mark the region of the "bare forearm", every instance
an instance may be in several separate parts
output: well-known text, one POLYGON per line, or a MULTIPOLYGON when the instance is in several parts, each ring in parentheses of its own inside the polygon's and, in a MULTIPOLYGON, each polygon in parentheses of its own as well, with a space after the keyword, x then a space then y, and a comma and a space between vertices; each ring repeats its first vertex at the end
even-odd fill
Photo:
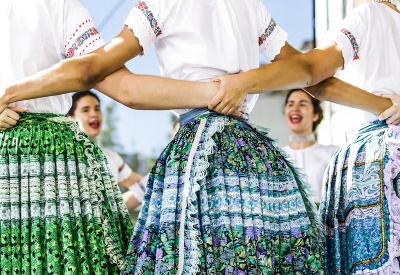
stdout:
POLYGON ((312 82, 312 78, 311 73, 306 70, 307 66, 305 64, 295 63, 295 65, 291 65, 291 62, 285 62, 288 60, 283 60, 258 68, 260 69, 254 69, 244 73, 246 77, 246 84, 248 88, 248 93, 258 93, 289 89, 301 87, 305 87, 310 86, 312 82), (281 72, 286 72, 283 76, 281 72))
POLYGON ((243 85, 249 93, 257 93, 291 89, 294 88, 302 88, 312 86, 327 78, 331 77, 339 70, 343 68, 343 60, 341 50, 337 45, 332 43, 323 47, 314 49, 307 53, 303 54, 299 52, 288 44, 281 48, 281 52, 276 56, 275 61, 270 64, 249 71, 243 74, 237 75, 242 78, 243 85))
POLYGON ((97 84, 95 88, 117 101, 131 108, 138 109, 149 109, 158 110, 180 108, 195 108, 206 107, 218 89, 218 84, 210 82, 203 83, 197 82, 176 80, 162 77, 146 75, 139 75, 133 74, 126 69, 121 69, 97 84))
POLYGON ((378 115, 393 105, 390 99, 385 98, 375 95, 357 87, 333 77, 331 77, 314 86, 305 88, 305 90, 317 99, 337 103, 342 105, 359 109, 378 115))
POLYGON ((42 97, 57 95, 67 93, 73 91, 81 91, 89 89, 93 87, 95 82, 93 78, 91 78, 89 73, 90 69, 86 66, 87 62, 82 62, 81 58, 78 57, 73 59, 65 60, 45 70, 39 72, 31 76, 24 78, 17 82, 7 87, 4 94, 0 100, 6 104, 9 104, 18 101, 42 97))
MULTIPOLYGON (((268 92, 280 90, 286 90, 296 88, 302 88, 312 86, 327 78, 332 76, 340 69, 340 65, 332 66, 327 66, 321 62, 310 62, 310 57, 305 54, 296 54, 282 60, 277 61, 259 68, 251 70, 245 73, 246 78, 245 83, 247 86, 249 93, 255 93, 268 92)), ((318 58, 318 54, 314 53, 314 58, 318 58)))

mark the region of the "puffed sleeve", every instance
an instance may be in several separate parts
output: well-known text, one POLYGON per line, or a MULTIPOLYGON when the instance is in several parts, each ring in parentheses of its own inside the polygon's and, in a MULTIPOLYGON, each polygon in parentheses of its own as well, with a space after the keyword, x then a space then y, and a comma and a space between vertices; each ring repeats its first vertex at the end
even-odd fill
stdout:
POLYGON ((140 1, 130 12, 124 24, 133 31, 134 35, 138 38, 139 42, 143 49, 143 56, 147 53, 152 43, 153 43, 162 36, 163 32, 163 28, 165 20, 163 17, 165 7, 161 6, 163 5, 162 1, 152 0, 148 0, 144 1, 140 1))
POLYGON ((362 53, 362 46, 368 35, 366 26, 365 21, 365 16, 368 11, 367 8, 368 5, 361 5, 360 8, 355 9, 341 22, 337 28, 328 31, 326 38, 324 40, 324 44, 332 42, 336 43, 341 49, 344 60, 344 68, 351 62, 360 58, 360 54, 362 53))
POLYGON ((94 50, 104 45, 104 42, 99 33, 87 9, 81 4, 79 0, 69 0, 64 2, 64 42, 65 56, 68 58, 85 54, 94 50))
POLYGON ((281 48, 284 46, 288 36, 286 32, 281 28, 277 24, 261 0, 257 2, 259 7, 258 9, 257 20, 259 39, 258 43, 260 51, 268 61, 272 61, 280 52, 281 48))

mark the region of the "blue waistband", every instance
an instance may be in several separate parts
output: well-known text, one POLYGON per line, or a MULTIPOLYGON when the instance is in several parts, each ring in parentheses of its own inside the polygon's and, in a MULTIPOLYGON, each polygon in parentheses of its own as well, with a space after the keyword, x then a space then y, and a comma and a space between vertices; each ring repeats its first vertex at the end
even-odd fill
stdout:
MULTIPOLYGON (((207 108, 203 107, 205 108, 201 108, 193 109, 190 111, 186 113, 180 115, 179 120, 180 126, 182 126, 194 119, 194 118, 199 116, 203 114, 209 113, 213 113, 218 115, 219 114, 212 111, 211 111, 207 108)), ((249 121, 249 115, 246 113, 247 118, 240 118, 233 116, 235 118, 239 120, 243 120, 247 122, 249 121)))
POLYGON ((199 108, 197 109, 193 109, 190 111, 186 113, 180 115, 179 120, 180 125, 182 126, 184 125, 196 117, 205 113, 211 112, 206 108, 199 108))

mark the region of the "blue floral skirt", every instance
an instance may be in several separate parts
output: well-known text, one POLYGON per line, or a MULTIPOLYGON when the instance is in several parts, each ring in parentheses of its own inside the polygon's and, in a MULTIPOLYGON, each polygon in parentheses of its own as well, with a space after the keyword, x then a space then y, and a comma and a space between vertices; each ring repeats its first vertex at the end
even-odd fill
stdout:
POLYGON ((400 170, 400 126, 389 126, 382 122, 376 121, 354 132, 352 140, 338 151, 332 159, 325 176, 324 199, 320 209, 326 232, 326 274, 400 274, 398 257, 400 256, 400 203, 398 185, 398 177, 400 170))
POLYGON ((281 151, 275 148, 265 132, 256 129, 245 121, 212 113, 207 113, 200 116, 181 127, 177 134, 158 159, 150 174, 143 206, 135 227, 126 258, 126 269, 124 274, 316 274, 322 274, 323 265, 322 222, 318 223, 318 216, 315 204, 310 201, 308 194, 309 190, 299 178, 298 174, 282 155, 281 151))

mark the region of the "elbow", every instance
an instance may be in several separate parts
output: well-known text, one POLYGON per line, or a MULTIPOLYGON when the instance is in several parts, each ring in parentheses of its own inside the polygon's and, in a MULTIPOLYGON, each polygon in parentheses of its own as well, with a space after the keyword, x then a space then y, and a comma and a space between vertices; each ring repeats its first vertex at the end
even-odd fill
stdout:
POLYGON ((130 108, 138 110, 144 110, 148 109, 148 107, 146 103, 146 95, 142 94, 138 91, 133 93, 128 91, 127 91, 122 94, 126 95, 124 97, 120 102, 130 108))
POLYGON ((131 73, 130 75, 122 78, 119 82, 117 86, 115 92, 116 92, 113 98, 118 101, 122 104, 130 108, 140 110, 146 109, 146 105, 145 101, 146 95, 142 90, 138 84, 137 86, 136 80, 137 76, 131 73))
POLYGON ((288 71, 293 70, 296 72, 296 77, 299 81, 297 83, 293 83, 296 87, 300 87, 302 88, 312 86, 316 84, 315 67, 305 59, 303 58, 301 59, 295 59, 294 58, 295 62, 291 62, 291 64, 289 64, 288 71))
POLYGON ((310 93, 312 96, 321 101, 331 100, 330 99, 329 94, 327 90, 330 88, 328 88, 331 84, 329 79, 326 80, 321 82, 314 86, 315 88, 316 89, 310 89, 310 93), (312 90, 312 93, 311 91, 312 90))
POLYGON ((65 70, 66 72, 71 67, 73 68, 73 72, 69 79, 74 85, 76 91, 83 91, 88 90, 94 87, 96 83, 100 81, 100 73, 95 64, 95 61, 93 57, 89 55, 85 56, 77 57, 70 59, 66 60, 65 63, 61 62, 61 68, 62 72, 66 66, 65 70))
POLYGON ((310 64, 305 65, 304 74, 303 78, 305 79, 303 85, 304 83, 304 87, 307 87, 316 85, 320 81, 319 74, 316 70, 315 66, 314 66, 310 64))
POLYGON ((86 59, 84 58, 80 68, 79 70, 79 74, 80 84, 84 90, 87 90, 93 88, 101 79, 98 70, 97 71, 96 66, 90 57, 86 59))

